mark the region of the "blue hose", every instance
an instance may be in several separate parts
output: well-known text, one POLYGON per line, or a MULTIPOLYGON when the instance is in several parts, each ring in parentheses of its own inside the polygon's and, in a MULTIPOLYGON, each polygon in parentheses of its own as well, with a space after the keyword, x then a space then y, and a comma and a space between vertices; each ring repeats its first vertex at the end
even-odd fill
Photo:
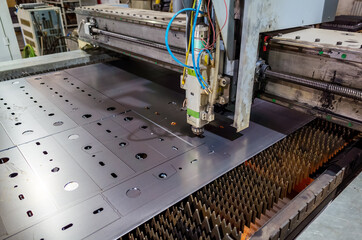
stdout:
MULTIPOLYGON (((200 1, 197 10, 193 8, 188 8, 182 9, 175 14, 171 19, 166 29, 165 37, 165 41, 166 47, 169 53, 174 60, 180 65, 186 68, 193 69, 198 80, 202 88, 203 89, 208 88, 208 84, 205 81, 200 73, 199 69, 200 68, 196 67, 194 52, 194 37, 197 20, 197 17, 200 12, 200 8, 202 3, 202 1, 200 1), (191 41, 192 48, 191 46, 193 66, 190 66, 183 63, 175 57, 170 48, 169 45, 168 41, 169 31, 171 27, 172 23, 179 14, 187 11, 191 11, 195 12, 196 11, 194 23, 193 27, 192 36, 192 43, 191 41)), ((210 52, 209 53, 211 56, 210 52)))
POLYGON ((197 18, 200 11, 200 6, 201 8, 202 1, 200 0, 200 1, 195 14, 195 19, 194 19, 192 35, 191 44, 192 60, 193 64, 193 68, 195 72, 197 78, 200 83, 201 86, 203 89, 208 88, 208 84, 203 80, 203 78, 200 73, 195 62, 194 45, 194 40, 197 21, 197 18), (203 83, 202 85, 201 83, 202 81, 203 83))
POLYGON ((171 19, 167 27, 165 37, 165 41, 166 47, 168 51, 171 56, 177 63, 186 68, 194 69, 193 68, 195 67, 189 66, 187 65, 178 60, 174 55, 171 50, 169 46, 168 40, 169 32, 169 31, 171 27, 172 23, 174 20, 180 13, 188 11, 197 11, 193 8, 186 8, 177 12, 171 19))

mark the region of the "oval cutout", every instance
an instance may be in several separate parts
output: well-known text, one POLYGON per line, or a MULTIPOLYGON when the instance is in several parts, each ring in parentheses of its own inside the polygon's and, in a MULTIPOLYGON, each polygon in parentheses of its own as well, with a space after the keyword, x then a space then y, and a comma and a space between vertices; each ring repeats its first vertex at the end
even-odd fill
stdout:
POLYGON ((74 225, 71 223, 63 227, 62 228, 61 230, 64 231, 72 227, 74 225))
POLYGON ((4 158, 0 158, 0 164, 3 164, 9 161, 9 158, 7 157, 2 157, 4 158))
POLYGON ((23 132, 22 135, 29 135, 33 133, 35 131, 31 130, 27 130, 23 132))
POLYGON ((53 125, 54 126, 59 126, 63 125, 63 122, 61 121, 56 121, 58 122, 54 122, 53 125))
POLYGON ((97 214, 103 211, 105 209, 102 208, 100 208, 98 209, 94 211, 93 210, 93 214, 97 214))
POLYGON ((135 158, 139 160, 143 160, 147 158, 147 154, 145 153, 139 153, 135 155, 135 158))
POLYGON ((73 135, 69 135, 68 138, 70 140, 75 140, 79 138, 79 135, 75 134, 71 134, 73 135))
POLYGON ((65 184, 64 189, 66 191, 72 191, 76 190, 79 186, 79 184, 77 182, 73 181, 71 182, 67 182, 69 183, 65 184))

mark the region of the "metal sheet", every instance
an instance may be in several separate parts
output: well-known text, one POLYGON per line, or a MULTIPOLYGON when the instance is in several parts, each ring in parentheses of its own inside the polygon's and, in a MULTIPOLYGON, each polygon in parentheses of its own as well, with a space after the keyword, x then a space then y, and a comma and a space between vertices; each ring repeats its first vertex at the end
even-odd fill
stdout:
MULTIPOLYGON (((69 129, 47 135, 19 146, 17 159, 22 159, 28 170, 24 171, 34 174, 47 192, 48 202, 53 208, 40 218, 30 217, 35 220, 31 224, 27 223, 28 217, 18 218, 10 228, 5 221, 0 233, 8 232, 11 239, 26 239, 29 235, 36 238, 75 239, 111 239, 117 237, 171 205, 284 137, 285 135, 257 124, 252 123, 250 128, 242 132, 244 135, 232 142, 207 131, 203 139, 190 135, 190 129, 185 120, 185 112, 181 111, 183 96, 159 85, 109 65, 100 64, 71 70, 57 74, 43 75, 38 81, 33 78, 28 79, 36 94, 51 102, 71 118, 78 122, 78 127, 69 129), (89 111, 96 116, 93 121, 80 119, 79 115, 70 113, 68 105, 70 101, 77 105, 81 111, 89 111), (72 191, 65 191, 65 186, 70 182, 79 187, 72 191), (116 106, 119 111, 110 112, 105 110, 108 106, 116 106), (147 158, 136 158, 137 153, 147 153, 147 158), (102 103, 94 104, 93 98, 102 99, 102 103), (92 214, 101 208, 105 209, 98 214, 92 214)), ((302 117, 286 123, 288 129, 298 128, 308 118, 302 117)), ((28 108, 33 110, 24 119, 24 123, 38 118, 40 112, 32 108, 28 108)), ((0 180, 0 185, 12 189, 14 184, 6 177, 0 180)), ((27 191, 40 186, 31 184, 26 187, 27 191)), ((43 206, 40 202, 30 209, 37 209, 43 206)), ((4 203, 11 206, 17 203, 8 200, 4 203)), ((1 219, 7 216, 4 211, 0 211, 1 219)), ((267 111, 274 107, 268 107, 257 111, 267 111)), ((6 192, 2 186, 0 197, 6 192)), ((289 109, 284 115, 294 114, 289 109)), ((0 164, 0 170, 9 169, 0 164)), ((7 83, 0 83, 0 87, 5 86, 7 83)), ((5 150, 1 154, 13 150, 5 150)), ((168 81, 167 74, 163 76, 168 81)), ((279 121, 278 115, 274 121, 279 121)))
POLYGON ((9 148, 10 148, 14 146, 14 144, 9 137, 6 132, 4 128, 0 122, 0 152, 9 148))
POLYGON ((31 236, 32 239, 82 239, 98 229, 100 229, 110 223, 119 218, 119 216, 112 208, 100 195, 95 196, 95 197, 85 201, 78 205, 71 207, 32 227, 7 239, 15 240, 16 239, 20 240, 27 239, 31 236))
POLYGON ((8 158, 7 162, 0 164, 0 210, 2 222, 5 230, 0 232, 0 238, 13 234, 26 228, 40 221, 45 217, 50 215, 56 211, 56 207, 49 195, 48 190, 43 187, 43 182, 39 181, 39 180, 30 167, 17 148, 15 148, 0 152, 0 159, 8 158))
POLYGON ((0 112, 1 110, 0 120, 1 124, 12 141, 16 144, 20 144, 52 134, 66 130, 74 127, 77 125, 59 109, 55 105, 50 102, 23 79, 19 79, 17 80, 4 82, 0 86, 1 91, 0 104, 0 112))

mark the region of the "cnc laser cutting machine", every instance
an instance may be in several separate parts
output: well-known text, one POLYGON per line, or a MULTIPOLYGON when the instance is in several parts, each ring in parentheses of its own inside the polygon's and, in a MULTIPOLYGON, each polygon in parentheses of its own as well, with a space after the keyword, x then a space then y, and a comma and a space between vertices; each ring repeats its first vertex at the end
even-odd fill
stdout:
MULTIPOLYGON (((320 227, 309 236, 308 227, 314 218, 333 200, 351 193, 350 186, 360 187, 354 179, 360 180, 362 144, 362 33, 320 29, 317 24, 334 21, 339 0, 182 0, 184 8, 175 13, 131 8, 115 5, 82 6, 76 9, 78 26, 77 33, 82 50, 8 62, 0 65, 0 134, 0 239, 242 239, 304 239, 330 235, 320 227)), ((360 227, 361 219, 351 214, 346 229, 360 227)), ((358 211, 357 200, 349 208, 358 211)))

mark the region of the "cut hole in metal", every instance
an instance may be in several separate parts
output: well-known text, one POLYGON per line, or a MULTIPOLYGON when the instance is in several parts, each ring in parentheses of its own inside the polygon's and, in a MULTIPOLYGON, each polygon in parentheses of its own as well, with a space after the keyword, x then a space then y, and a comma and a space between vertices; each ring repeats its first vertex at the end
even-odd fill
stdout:
POLYGON ((18 122, 14 124, 17 126, 23 124, 20 122, 18 122))
POLYGON ((15 173, 11 173, 9 176, 10 178, 14 178, 19 175, 18 174, 18 173, 14 172, 15 173))
POLYGON ((54 167, 56 168, 51 169, 51 172, 55 173, 59 171, 61 169, 58 167, 54 167))
POLYGON ((92 115, 90 114, 84 114, 82 117, 82 118, 87 119, 92 117, 92 115))
POLYGON ((126 117, 125 116, 124 121, 129 122, 133 120, 133 117, 126 117))
POLYGON ((147 158, 147 154, 145 153, 139 153, 135 155, 135 158, 139 160, 142 160, 147 158))
POLYGON ((27 130, 23 132, 22 135, 29 135, 33 133, 35 131, 31 130, 27 130))
POLYGON ((145 125, 144 125, 140 127, 143 129, 147 129, 149 127, 145 125))
POLYGON ((46 155, 49 153, 47 151, 43 151, 43 154, 46 155))
POLYGON ((173 146, 172 149, 176 151, 179 150, 176 146, 173 146))
POLYGON ((105 163, 101 161, 99 163, 100 166, 105 166, 105 163))
POLYGON ((85 150, 89 150, 92 149, 92 146, 88 145, 82 148, 85 150))
POLYGON ((64 189, 66 191, 72 191, 76 190, 79 186, 79 184, 77 182, 73 181, 71 182, 67 182, 69 183, 65 184, 64 189))
POLYGON ((69 135, 68 138, 70 140, 75 140, 79 138, 79 135, 75 134, 71 134, 73 135, 69 135))
POLYGON ((74 225, 71 223, 63 227, 62 228, 61 230, 64 231, 72 227, 74 225))
POLYGON ((49 116, 54 116, 55 114, 54 113, 50 113, 50 114, 47 115, 49 116))
POLYGON ((105 209, 102 208, 100 208, 98 209, 94 211, 93 210, 93 214, 97 214, 103 211, 105 209))
POLYGON ((32 211, 31 210, 27 211, 27 213, 28 217, 32 217, 33 215, 32 211))
POLYGON ((159 178, 163 179, 167 178, 167 174, 165 173, 161 173, 157 176, 159 176, 159 178))
POLYGON ((40 142, 36 142, 36 145, 41 145, 40 142))
POLYGON ((140 196, 141 195, 141 191, 140 189, 135 187, 135 188, 128 189, 126 193, 126 195, 130 198, 136 198, 140 196))
POLYGON ((124 147, 128 144, 126 142, 122 142, 118 144, 120 145, 118 146, 124 147))
POLYGON ((160 140, 161 142, 165 140, 163 138, 159 138, 159 142, 160 140))
POLYGON ((180 170, 182 170, 182 167, 177 168, 180 170))
POLYGON ((118 177, 117 174, 113 173, 111 173, 111 175, 113 178, 117 178, 118 177))
POLYGON ((18 196, 19 200, 23 200, 24 199, 24 195, 22 194, 21 194, 18 196))
POLYGON ((117 109, 114 107, 109 107, 108 106, 107 111, 115 111, 117 109))
POLYGON ((7 157, 2 157, 4 158, 0 158, 0 164, 3 164, 9 161, 9 158, 7 157))
POLYGON ((53 125, 54 126, 59 126, 63 125, 63 122, 61 121, 56 121, 58 122, 54 122, 53 125))
POLYGON ((199 160, 195 159, 189 162, 192 164, 195 163, 199 160))

